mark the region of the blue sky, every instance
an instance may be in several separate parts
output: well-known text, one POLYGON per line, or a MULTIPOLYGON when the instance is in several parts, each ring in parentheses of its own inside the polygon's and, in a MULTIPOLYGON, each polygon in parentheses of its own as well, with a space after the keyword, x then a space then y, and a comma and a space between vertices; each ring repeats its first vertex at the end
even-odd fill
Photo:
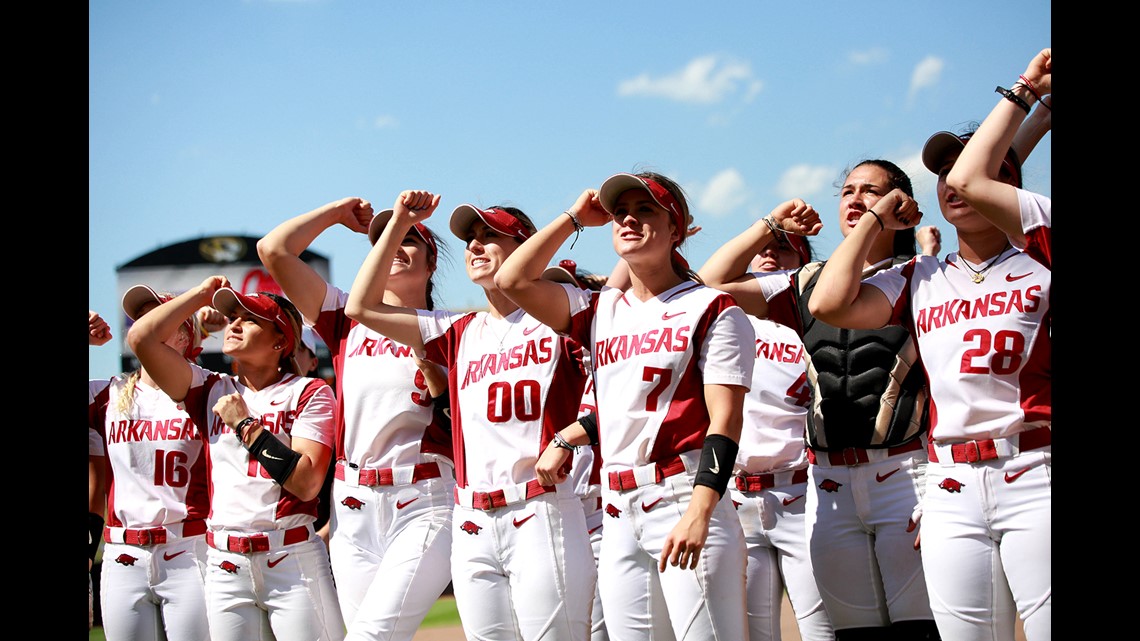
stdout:
MULTIPOLYGON (((287 218, 345 196, 361 196, 383 210, 402 189, 429 189, 443 196, 430 226, 442 234, 452 257, 439 276, 437 298, 446 309, 481 307, 485 298, 463 273, 462 244, 447 232, 446 220, 454 206, 508 204, 522 208, 542 227, 574 202, 578 194, 616 172, 653 169, 682 183, 701 232, 686 243, 685 254, 696 268, 722 244, 786 198, 803 197, 822 213, 826 228, 813 242, 817 255, 827 256, 839 242, 836 183, 845 168, 867 157, 892 159, 911 175, 926 221, 943 229, 943 254, 956 249, 953 231, 939 216, 933 178, 918 159, 928 135, 982 120, 999 98, 992 88, 1012 85, 1034 54, 1051 43, 1051 3, 1037 1, 777 2, 766 0, 717 2, 364 2, 344 0, 242 0, 160 1, 89 1, 89 306, 110 320, 116 341, 88 351, 90 378, 117 374, 122 324, 114 269, 167 244, 213 234, 262 235, 287 218)), ((338 226, 318 238, 310 248, 330 258, 333 285, 348 289, 369 247, 367 238, 338 226)), ((606 231, 592 228, 557 254, 593 272, 607 273, 616 260, 606 231)), ((1050 135, 1024 165, 1026 188, 1050 195, 1050 135)))

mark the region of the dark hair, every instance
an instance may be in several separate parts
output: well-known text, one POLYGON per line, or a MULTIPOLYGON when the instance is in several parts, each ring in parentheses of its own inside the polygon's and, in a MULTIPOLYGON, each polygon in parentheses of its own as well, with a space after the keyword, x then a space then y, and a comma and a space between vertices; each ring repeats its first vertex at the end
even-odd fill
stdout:
MULTIPOLYGON (((679 184, 664 175, 650 171, 643 171, 634 175, 652 180, 668 190, 680 207, 684 222, 684 227, 676 230, 680 238, 677 244, 678 248, 683 245, 687 237, 688 226, 692 225, 693 219, 689 209, 685 192, 679 184)), ((675 273, 684 279, 694 281, 703 285, 704 281, 700 277, 677 252, 673 250, 670 254, 671 265, 675 273)))
MULTIPOLYGON (((844 173, 843 181, 853 171, 864 165, 870 165, 881 169, 887 174, 888 185, 891 189, 898 188, 914 199, 914 193, 911 179, 902 169, 892 162, 884 159, 865 159, 844 173)), ((893 237, 892 254, 896 257, 909 259, 917 255, 917 247, 915 237, 915 227, 895 231, 893 237)))
POLYGON ((284 355, 284 349, 278 365, 281 370, 301 376, 305 376, 308 372, 302 372, 294 357, 298 348, 303 345, 301 341, 302 323, 301 315, 297 309, 288 299, 281 295, 268 292, 258 292, 273 300, 286 316, 293 330, 294 342, 288 356, 284 355))
MULTIPOLYGON (((434 279, 439 270, 438 269, 439 261, 441 257, 450 264, 451 256, 450 251, 447 245, 443 243, 442 238, 431 229, 424 225, 434 242, 435 252, 432 251, 432 245, 428 243, 429 259, 429 276, 425 291, 426 309, 430 311, 435 309, 434 290, 435 284, 434 279)), ((408 231, 413 234, 413 229, 408 231)))

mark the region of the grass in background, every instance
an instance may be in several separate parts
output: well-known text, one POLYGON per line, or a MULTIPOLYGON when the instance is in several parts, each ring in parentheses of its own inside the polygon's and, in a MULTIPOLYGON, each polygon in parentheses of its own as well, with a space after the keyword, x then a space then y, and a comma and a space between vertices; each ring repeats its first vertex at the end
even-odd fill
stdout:
MULTIPOLYGON (((454 598, 449 596, 442 596, 433 606, 421 624, 422 628, 449 626, 457 626, 461 625, 454 598)), ((89 632, 89 641, 105 641, 105 636, 102 627, 96 626, 89 632)))

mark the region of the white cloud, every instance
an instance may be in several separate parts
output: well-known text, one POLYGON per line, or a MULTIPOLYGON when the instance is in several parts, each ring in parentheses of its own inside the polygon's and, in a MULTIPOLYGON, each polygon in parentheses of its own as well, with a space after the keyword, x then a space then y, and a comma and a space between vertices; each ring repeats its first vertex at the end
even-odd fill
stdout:
POLYGON ((698 205, 701 211, 716 217, 725 216, 745 203, 748 197, 748 190, 742 175, 734 168, 728 168, 715 175, 709 182, 701 195, 698 205))
POLYGON ((913 99, 917 92, 923 89, 934 85, 939 81, 944 64, 943 59, 933 56, 928 56, 917 64, 912 73, 909 92, 908 99, 913 99))
POLYGON ((833 167, 799 164, 791 167, 782 174, 776 185, 776 190, 780 197, 785 199, 798 198, 807 199, 819 193, 832 182, 839 172, 833 167))
POLYGON ((881 47, 875 47, 862 51, 855 51, 849 52, 847 58, 849 62, 858 65, 867 65, 881 63, 886 61, 888 56, 886 48, 881 47))
POLYGON ((398 122, 395 117, 388 115, 379 115, 373 120, 373 125, 376 129, 393 128, 397 126, 398 122))
POLYGON ((655 78, 645 73, 619 83, 617 91, 619 96, 641 96, 660 97, 685 103, 709 104, 719 102, 740 91, 745 101, 751 100, 762 88, 762 83, 753 76, 750 65, 746 62, 731 60, 711 54, 693 59, 682 69, 667 75, 655 78))

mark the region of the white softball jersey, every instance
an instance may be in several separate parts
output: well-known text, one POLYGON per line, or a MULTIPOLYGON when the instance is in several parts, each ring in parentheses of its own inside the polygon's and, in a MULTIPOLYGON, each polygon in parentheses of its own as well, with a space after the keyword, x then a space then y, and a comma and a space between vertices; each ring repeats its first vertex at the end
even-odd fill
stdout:
POLYGON ((330 285, 314 328, 329 348, 336 376, 338 413, 336 425, 336 458, 356 465, 361 469, 377 469, 412 466, 432 461, 453 465, 451 436, 434 421, 432 398, 428 392, 426 380, 414 361, 412 348, 394 341, 348 318, 343 312, 349 294, 330 285))
POLYGON ((206 461, 203 442, 198 430, 188 414, 159 389, 147 385, 140 380, 135 382, 133 402, 129 411, 124 413, 118 409, 120 400, 126 389, 127 380, 118 376, 106 380, 90 380, 89 429, 101 435, 107 459, 108 487, 108 527, 144 528, 174 524, 189 519, 205 519, 209 508, 206 461))
POLYGON ((591 347, 591 357, 594 368, 603 472, 640 466, 701 448, 710 422, 703 390, 705 384, 739 385, 748 388, 751 384, 755 359, 751 357, 755 336, 745 314, 728 294, 688 281, 644 302, 615 288, 604 288, 599 292, 588 292, 564 284, 572 315, 569 333, 576 340, 591 347))
POLYGON ((210 464, 211 508, 207 523, 211 529, 261 532, 310 524, 316 519, 317 499, 302 501, 273 480, 235 436, 233 432, 212 409, 221 396, 234 392, 240 393, 253 416, 259 419, 263 427, 288 446, 295 436, 333 447, 335 403, 332 391, 324 380, 285 374, 279 382, 256 392, 242 385, 236 377, 207 370, 191 363, 192 381, 183 406, 205 433, 210 464))
POLYGON ((579 347, 519 308, 505 318, 496 319, 486 312, 459 313, 419 310, 419 324, 428 359, 448 367, 457 487, 488 491, 535 480, 535 461, 557 431, 576 421, 586 378, 579 347))
POLYGON ((891 323, 904 325, 915 338, 927 372, 932 404, 930 436, 936 442, 971 440, 1005 437, 1039 426, 1051 425, 1051 320, 1050 297, 1051 273, 1051 202, 1048 198, 1018 189, 1027 244, 1024 249, 1008 248, 986 266, 980 283, 957 253, 948 254, 943 262, 925 255, 872 277, 865 282, 882 290, 894 307, 891 323))
POLYGON ((804 345, 795 329, 771 321, 747 316, 755 334, 755 363, 752 379, 752 386, 744 401, 744 418, 736 469, 737 473, 755 474, 797 469, 808 464, 804 436, 811 391, 808 383, 804 345))

